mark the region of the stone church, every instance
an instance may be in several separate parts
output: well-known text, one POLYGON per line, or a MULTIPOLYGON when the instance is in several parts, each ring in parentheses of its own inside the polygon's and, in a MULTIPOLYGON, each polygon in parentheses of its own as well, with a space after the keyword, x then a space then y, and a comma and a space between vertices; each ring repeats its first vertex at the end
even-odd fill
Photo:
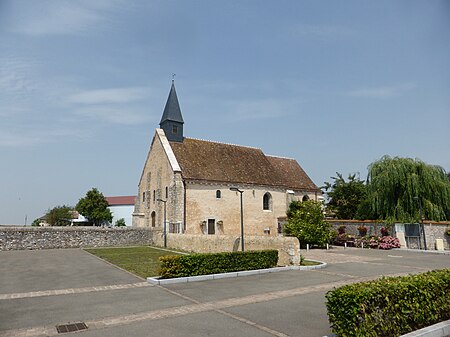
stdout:
POLYGON ((292 200, 317 200, 322 193, 294 159, 265 155, 262 149, 185 137, 183 131, 184 122, 173 81, 160 123, 160 128, 156 128, 140 179, 133 217, 133 226, 163 228, 165 212, 166 216, 166 228, 169 233, 180 233, 200 235, 240 235, 240 193, 229 188, 236 187, 243 192, 243 219, 246 235, 261 236, 278 236, 281 232, 281 225, 286 215, 286 210, 292 200))

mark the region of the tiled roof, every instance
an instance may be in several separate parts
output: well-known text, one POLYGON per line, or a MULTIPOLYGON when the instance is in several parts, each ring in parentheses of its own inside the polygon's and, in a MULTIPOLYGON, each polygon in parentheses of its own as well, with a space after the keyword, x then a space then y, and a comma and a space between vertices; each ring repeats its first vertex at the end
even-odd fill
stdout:
POLYGON ((105 197, 105 198, 107 201, 109 206, 128 205, 134 205, 136 196, 114 196, 110 197, 105 197))
POLYGON ((249 184, 274 186, 297 190, 310 190, 319 191, 317 187, 294 159, 266 156, 261 149, 188 138, 185 138, 182 143, 178 142, 169 142, 172 148, 176 158, 181 168, 183 179, 217 182, 249 184))

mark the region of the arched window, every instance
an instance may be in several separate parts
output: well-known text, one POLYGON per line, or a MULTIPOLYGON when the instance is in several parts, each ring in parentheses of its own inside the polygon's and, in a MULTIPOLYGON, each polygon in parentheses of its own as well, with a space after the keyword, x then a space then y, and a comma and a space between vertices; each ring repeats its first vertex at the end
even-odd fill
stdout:
POLYGON ((156 223, 156 214, 154 210, 151 214, 151 221, 152 227, 155 227, 156 223))
POLYGON ((304 195, 302 199, 303 203, 305 201, 311 200, 310 199, 308 195, 304 195))
POLYGON ((221 192, 222 191, 218 190, 216 192, 216 198, 221 198, 221 192))
POLYGON ((272 198, 270 193, 268 192, 264 194, 263 199, 263 210, 271 210, 272 206, 272 198))

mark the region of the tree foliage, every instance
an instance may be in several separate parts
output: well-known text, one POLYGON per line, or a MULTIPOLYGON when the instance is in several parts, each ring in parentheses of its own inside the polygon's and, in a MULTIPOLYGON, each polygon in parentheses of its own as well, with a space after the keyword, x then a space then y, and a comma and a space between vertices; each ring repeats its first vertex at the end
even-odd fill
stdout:
POLYGON ((295 202, 291 203, 290 208, 291 211, 288 217, 288 222, 284 227, 285 234, 296 237, 299 239, 301 246, 305 246, 306 244, 317 245, 323 247, 328 243, 331 237, 331 225, 325 221, 321 203, 311 200, 301 202, 295 202))
POLYGON ((450 220, 450 182, 444 169, 439 166, 429 165, 417 159, 385 156, 369 165, 368 169, 367 188, 368 193, 366 206, 369 213, 379 219, 383 219, 392 222, 396 221, 409 222, 420 220, 420 203, 423 208, 423 214, 426 219, 437 221, 450 220))
POLYGON ((356 217, 359 206, 365 199, 367 195, 366 186, 363 181, 358 178, 357 179, 355 174, 349 174, 348 181, 345 181, 341 173, 336 172, 337 177, 331 177, 334 181, 333 183, 325 182, 324 188, 329 198, 327 205, 327 210, 334 214, 339 219, 353 219, 356 217))
POLYGON ((90 223, 96 226, 111 222, 113 217, 108 207, 108 203, 102 193, 95 188, 88 191, 85 197, 80 199, 76 206, 76 210, 85 217, 87 218, 90 223))
POLYGON ((126 223, 124 218, 119 218, 121 219, 116 220, 115 225, 117 227, 122 227, 126 226, 126 223))
POLYGON ((64 205, 62 206, 57 206, 53 208, 48 210, 45 216, 46 221, 49 225, 54 226, 67 226, 71 224, 71 220, 73 215, 73 207, 69 207, 69 206, 64 205))

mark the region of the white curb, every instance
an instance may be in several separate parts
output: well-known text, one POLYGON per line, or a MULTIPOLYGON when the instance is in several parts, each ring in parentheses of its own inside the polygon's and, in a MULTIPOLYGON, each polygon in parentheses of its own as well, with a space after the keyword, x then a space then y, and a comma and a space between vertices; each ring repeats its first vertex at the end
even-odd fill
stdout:
POLYGON ((261 274, 294 270, 312 270, 325 268, 328 264, 320 261, 310 260, 309 261, 317 262, 321 264, 317 265, 311 266, 291 266, 279 267, 263 269, 243 271, 224 273, 207 275, 203 275, 187 277, 174 278, 164 279, 160 279, 157 277, 148 277, 147 282, 154 285, 163 285, 181 283, 186 283, 209 280, 240 277, 261 274))

